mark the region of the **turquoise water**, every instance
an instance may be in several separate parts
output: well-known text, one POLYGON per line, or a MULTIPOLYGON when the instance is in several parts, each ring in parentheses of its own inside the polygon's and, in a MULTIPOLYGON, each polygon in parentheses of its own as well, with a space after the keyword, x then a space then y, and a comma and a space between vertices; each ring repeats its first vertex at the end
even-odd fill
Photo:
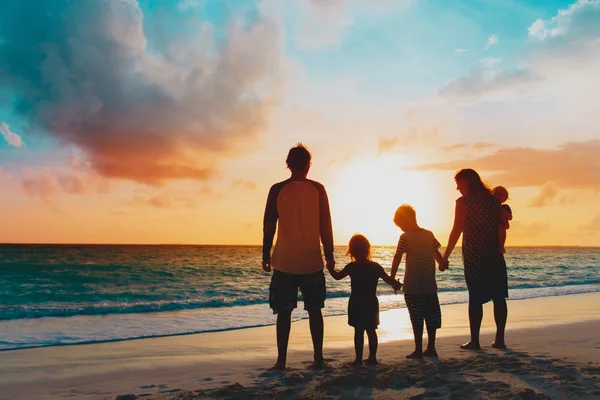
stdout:
MULTIPOLYGON (((268 290, 270 275, 260 268, 260 246, 140 246, 0 245, 0 349, 115 340, 229 329, 272 324, 275 320, 268 307, 268 290)), ((510 248, 506 254, 511 299, 600 291, 600 248, 510 248)), ((454 251, 449 272, 438 273, 440 299, 443 304, 467 302, 460 251, 454 251)), ((345 314, 350 280, 335 281, 327 275, 327 302, 324 315, 345 314)), ((378 291, 382 308, 404 307, 402 296, 395 296, 391 288, 381 281, 378 291)), ((389 271, 394 247, 374 247, 372 257, 389 271)), ((342 267, 348 260, 344 254, 345 248, 341 247, 335 249, 338 266, 342 267)), ((294 312, 297 318, 303 317, 303 312, 294 312)))

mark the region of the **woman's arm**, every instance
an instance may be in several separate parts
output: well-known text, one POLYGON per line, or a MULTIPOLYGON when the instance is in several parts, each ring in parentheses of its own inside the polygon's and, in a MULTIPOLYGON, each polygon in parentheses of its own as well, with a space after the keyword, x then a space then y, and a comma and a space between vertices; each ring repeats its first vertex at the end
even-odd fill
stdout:
POLYGON ((455 209, 455 215, 453 227, 449 237, 448 242, 444 255, 444 259, 448 259, 457 243, 463 231, 465 222, 466 221, 467 211, 465 206, 462 201, 457 201, 455 209))

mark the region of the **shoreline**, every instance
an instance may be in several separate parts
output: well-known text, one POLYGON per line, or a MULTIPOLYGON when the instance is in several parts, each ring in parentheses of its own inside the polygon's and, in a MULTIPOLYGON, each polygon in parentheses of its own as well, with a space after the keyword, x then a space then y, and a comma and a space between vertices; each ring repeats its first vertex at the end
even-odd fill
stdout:
MULTIPOLYGON (((247 329, 268 327, 276 325, 274 316, 272 321, 267 322, 261 321, 254 325, 226 327, 206 330, 198 330, 170 333, 149 333, 148 335, 85 340, 79 342, 63 343, 36 344, 13 348, 0 348, 0 354, 13 351, 37 349, 70 346, 79 346, 122 342, 194 335, 212 333, 220 333, 247 329)), ((146 313, 123 313, 109 314, 75 315, 67 317, 53 316, 22 319, 28 323, 50 321, 55 325, 55 321, 76 322, 82 322, 86 319, 98 319, 98 321, 105 321, 110 318, 156 316, 163 316, 174 315, 179 319, 204 317, 201 313, 209 310, 204 308, 189 309, 158 311, 146 313), (75 320, 69 321, 64 318, 75 318, 75 320)), ((507 301, 526 300, 544 298, 551 298, 567 296, 600 293, 600 286, 587 283, 583 284, 553 287, 535 288, 513 288, 508 292, 511 297, 507 301), (521 292, 528 291, 537 291, 541 289, 554 289, 563 289, 563 291, 554 294, 540 293, 528 294, 525 298, 521 292), (598 287, 597 291, 585 291, 570 293, 573 289, 587 286, 598 287)), ((345 309, 349 296, 342 296, 329 298, 324 311, 325 318, 345 317, 346 313, 345 309), (327 304, 338 304, 333 313, 329 314, 327 310, 327 304), (344 303, 342 312, 337 310, 342 303, 344 303)), ((467 296, 467 291, 439 291, 440 303, 443 307, 466 304, 467 296), (448 301, 444 301, 444 296, 455 296, 448 301)), ((406 310, 402 300, 398 300, 398 296, 385 294, 380 296, 382 313, 392 312, 396 310, 406 310), (389 299, 394 302, 390 304, 389 299)), ((294 311, 293 322, 304 320, 308 318, 306 313, 302 311, 302 302, 299 301, 298 309, 294 311)), ((3 323, 11 324, 16 326, 20 319, 0 320, 0 329, 3 323)), ((268 305, 259 303, 240 307, 248 307, 268 309, 268 305)), ((224 312, 227 308, 217 308, 217 310, 224 312)), ((256 309, 247 311, 256 312, 256 309)), ((7 331, 11 332, 10 326, 7 331)), ((269 317, 273 316, 268 312, 269 317)), ((158 318, 157 323, 161 322, 158 318)))
MULTIPOLYGON (((104 399, 127 393, 155 394, 172 390, 217 390, 225 385, 235 384, 260 386, 265 374, 270 376, 266 369, 272 365, 276 357, 274 325, 259 327, 234 330, 80 345, 68 345, 4 351, 0 361, 0 399, 15 399, 37 398, 44 399, 66 398, 74 390, 82 395, 76 398, 104 399)), ((568 358, 583 365, 600 362, 600 341, 593 332, 600 331, 600 292, 517 300, 509 300, 509 316, 507 328, 507 343, 511 352, 532 352, 568 358)), ((381 313, 381 324, 378 332, 380 347, 378 357, 386 366, 393 360, 402 360, 413 346, 412 333, 406 309, 393 309, 381 313)), ((440 360, 471 355, 457 349, 468 337, 467 304, 453 304, 442 306, 443 326, 438 333, 440 360)), ((338 370, 338 365, 353 359, 353 329, 347 325, 346 316, 325 317, 325 332, 324 351, 326 359, 338 370)), ((292 323, 288 356, 289 373, 303 371, 312 357, 310 335, 307 319, 303 319, 292 323)), ((482 344, 490 343, 494 328, 491 304, 484 305, 484 320, 482 326, 482 344)))

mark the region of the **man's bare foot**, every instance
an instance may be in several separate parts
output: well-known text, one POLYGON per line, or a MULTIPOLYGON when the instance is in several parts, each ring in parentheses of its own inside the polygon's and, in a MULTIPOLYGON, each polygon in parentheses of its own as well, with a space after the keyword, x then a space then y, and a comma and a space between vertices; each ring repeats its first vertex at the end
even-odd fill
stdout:
POLYGON ((479 344, 477 343, 470 342, 460 345, 461 350, 462 349, 471 350, 481 350, 481 348, 479 344))
POLYGON ((379 364, 377 359, 375 358, 369 358, 366 360, 366 364, 371 365, 377 365, 379 364))
POLYGON ((491 347, 497 349, 507 349, 507 348, 504 342, 498 342, 494 341, 496 342, 492 342, 491 347))
POLYGON ((286 367, 285 362, 278 362, 280 361, 276 362, 274 366, 268 369, 269 371, 280 370, 285 370, 286 367))
POLYGON ((425 357, 438 358, 438 354, 435 349, 425 349, 427 350, 423 352, 423 356, 425 357))
POLYGON ((421 351, 417 351, 415 350, 414 352, 410 354, 405 356, 408 359, 422 359, 423 357, 423 352, 421 351))

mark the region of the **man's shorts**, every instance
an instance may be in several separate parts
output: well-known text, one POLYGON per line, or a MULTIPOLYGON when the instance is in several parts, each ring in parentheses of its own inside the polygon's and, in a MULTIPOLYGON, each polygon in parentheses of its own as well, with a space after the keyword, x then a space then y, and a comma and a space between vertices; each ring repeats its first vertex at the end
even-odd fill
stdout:
POLYGON ((269 304, 275 315, 280 311, 291 311, 297 307, 298 289, 301 291, 304 303, 304 310, 310 311, 323 308, 326 295, 326 289, 324 272, 322 270, 318 272, 309 274, 295 274, 287 273, 275 270, 272 276, 269 293, 269 304))

